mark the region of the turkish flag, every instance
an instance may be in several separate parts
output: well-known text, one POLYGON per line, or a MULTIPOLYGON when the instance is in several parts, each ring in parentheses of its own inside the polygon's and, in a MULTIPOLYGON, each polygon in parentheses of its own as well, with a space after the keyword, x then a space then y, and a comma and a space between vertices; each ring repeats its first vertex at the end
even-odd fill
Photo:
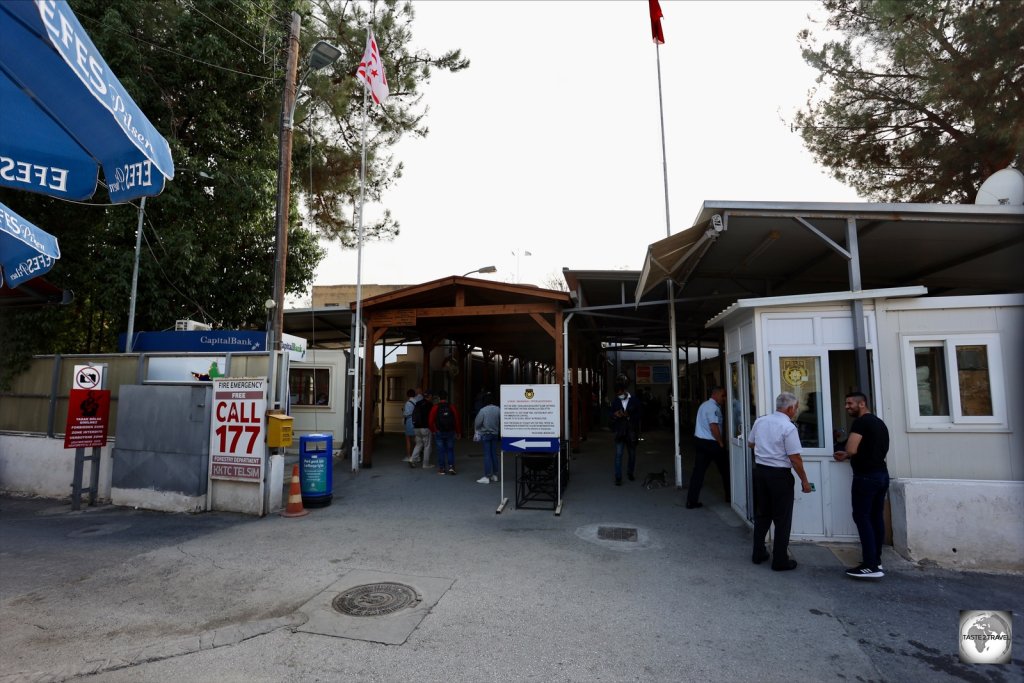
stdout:
POLYGON ((659 44, 664 44, 665 40, 661 24, 661 20, 663 16, 658 0, 649 0, 649 4, 651 23, 652 35, 654 43, 659 44))
POLYGON ((389 88, 377 44, 373 35, 372 29, 368 30, 366 48, 356 74, 357 78, 364 83, 369 90, 375 103, 382 104, 389 95, 389 88))

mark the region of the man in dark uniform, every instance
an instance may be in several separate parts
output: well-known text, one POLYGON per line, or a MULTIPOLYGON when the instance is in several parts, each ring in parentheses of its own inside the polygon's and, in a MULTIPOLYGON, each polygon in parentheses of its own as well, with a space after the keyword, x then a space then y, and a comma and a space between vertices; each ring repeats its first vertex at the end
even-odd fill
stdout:
POLYGON ((868 410, 866 394, 853 392, 845 396, 845 409, 850 416, 855 418, 851 425, 845 447, 840 446, 834 453, 834 460, 839 461, 849 460, 853 469, 851 494, 853 518, 857 527, 862 547, 862 562, 859 566, 846 570, 846 574, 854 578, 877 579, 884 577, 881 562, 881 547, 885 540, 884 505, 889 483, 886 459, 889 446, 889 433, 883 421, 868 410))
POLYGON ((628 454, 627 475, 630 481, 635 480, 636 449, 640 434, 642 411, 642 406, 637 398, 630 395, 625 384, 620 382, 616 386, 616 398, 612 401, 611 412, 611 425, 614 435, 615 457, 615 486, 622 486, 622 462, 624 449, 628 454))

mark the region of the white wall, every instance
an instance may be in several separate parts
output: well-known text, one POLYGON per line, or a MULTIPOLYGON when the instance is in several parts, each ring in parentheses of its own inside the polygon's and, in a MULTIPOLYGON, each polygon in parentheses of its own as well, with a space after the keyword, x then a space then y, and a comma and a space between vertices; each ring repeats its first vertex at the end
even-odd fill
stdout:
MULTIPOLYGON (((75 449, 65 449, 63 439, 53 439, 40 435, 0 434, 0 491, 62 499, 71 497, 74 472, 75 449)), ((101 449, 98 493, 97 498, 105 500, 110 500, 111 464, 110 454, 112 442, 108 441, 108 446, 101 449)), ((83 487, 91 486, 91 462, 85 462, 83 472, 83 487)), ((91 455, 92 449, 85 450, 86 455, 91 455)))
POLYGON ((1024 481, 1024 436, 1021 432, 1021 418, 1024 414, 1024 319, 1024 295, 921 298, 880 302, 876 308, 879 342, 879 365, 883 368, 881 416, 889 428, 891 441, 888 465, 892 477, 1008 481, 1024 481), (996 429, 985 426, 926 431, 909 428, 907 414, 908 398, 905 377, 908 371, 900 337, 926 334, 939 336, 949 334, 993 334, 999 337, 1003 372, 1002 383, 1008 426, 996 429))

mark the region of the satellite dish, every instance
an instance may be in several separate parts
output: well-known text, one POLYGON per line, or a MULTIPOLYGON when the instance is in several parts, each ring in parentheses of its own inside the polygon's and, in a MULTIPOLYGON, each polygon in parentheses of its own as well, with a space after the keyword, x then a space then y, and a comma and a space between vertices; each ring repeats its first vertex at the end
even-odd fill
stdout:
POLYGON ((975 204, 982 205, 1004 205, 1019 206, 1024 205, 1024 173, 1013 167, 1008 167, 995 173, 985 180, 981 186, 976 197, 975 204))

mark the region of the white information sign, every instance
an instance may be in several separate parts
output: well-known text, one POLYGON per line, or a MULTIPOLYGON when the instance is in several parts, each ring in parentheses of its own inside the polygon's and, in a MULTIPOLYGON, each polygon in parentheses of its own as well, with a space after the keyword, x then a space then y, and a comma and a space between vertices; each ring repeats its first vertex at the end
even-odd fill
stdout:
POLYGON ((213 394, 210 441, 210 478, 257 482, 262 481, 264 459, 267 400, 267 378, 213 378, 213 394))
POLYGON ((103 378, 106 367, 106 364, 98 365, 75 365, 74 370, 72 389, 80 389, 91 390, 104 388, 103 378))
POLYGON ((543 452, 559 451, 560 429, 560 387, 556 384, 517 384, 500 386, 502 449, 508 451, 543 452))

